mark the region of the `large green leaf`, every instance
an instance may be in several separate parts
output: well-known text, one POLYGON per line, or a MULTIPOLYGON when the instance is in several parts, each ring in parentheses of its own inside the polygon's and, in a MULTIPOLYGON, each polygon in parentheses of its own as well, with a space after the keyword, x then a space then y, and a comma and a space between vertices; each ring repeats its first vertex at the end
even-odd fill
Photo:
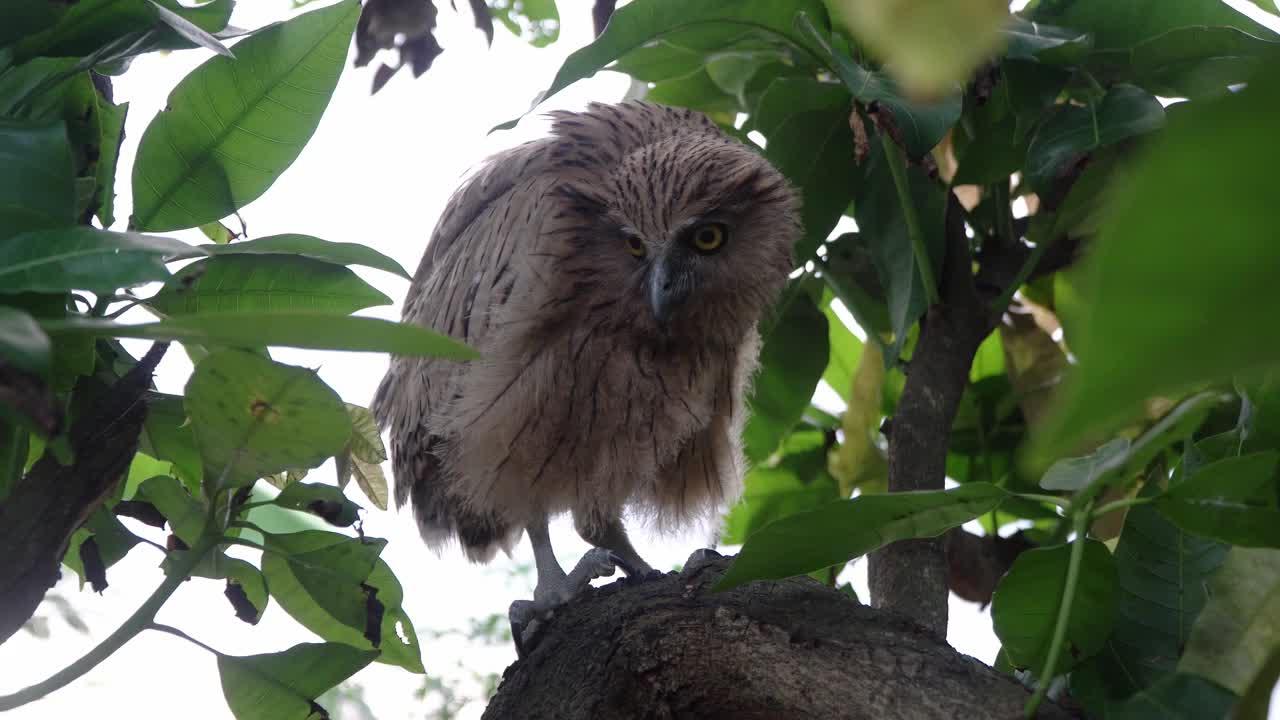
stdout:
POLYGON ((1280 162, 1280 143, 1274 142, 1272 128, 1260 118, 1280 116, 1280 76, 1264 72, 1247 89, 1216 101, 1190 103, 1178 113, 1123 184, 1114 188, 1110 213, 1098 240, 1093 245, 1084 287, 1088 299, 1071 345, 1080 363, 1060 391, 1058 411, 1039 427, 1044 449, 1070 448, 1086 436, 1111 430, 1139 414, 1145 397, 1176 393, 1204 382, 1280 361, 1280 333, 1262 332, 1280 313, 1273 269, 1280 266, 1280 245, 1274 241, 1275 201, 1266 191, 1280 162))
POLYGON ((805 233, 795 247, 795 257, 802 263, 811 258, 817 249, 826 239, 854 196, 861 175, 854 163, 854 139, 849 126, 849 106, 842 103, 825 109, 792 114, 783 119, 769 134, 765 157, 799 189, 801 196, 801 219, 805 233))
MULTIPOLYGON (((910 238, 902 199, 897 193, 883 144, 874 141, 866 179, 855 201, 856 217, 862 237, 866 239, 882 285, 886 290, 888 311, 894 334, 893 344, 883 358, 888 368, 894 364, 911 328, 927 309, 928 300, 910 238)), ((943 188, 915 167, 907 167, 907 184, 913 206, 933 268, 933 277, 938 278, 945 246, 944 228, 946 207, 946 195, 943 188)))
POLYGON ((81 319, 41 323, 50 335, 79 334, 177 341, 196 344, 247 347, 276 346, 373 352, 390 352, 402 355, 422 355, 464 360, 478 358, 477 353, 467 346, 448 337, 414 325, 373 318, 297 312, 237 312, 175 317, 159 322, 130 325, 103 320, 81 319))
POLYGON ((1131 85, 1115 85, 1106 94, 1095 106, 1086 108, 1067 104, 1061 105, 1039 126, 1028 147, 1025 168, 1027 180, 1033 188, 1043 191, 1049 189, 1057 178, 1068 170, 1082 157, 1089 152, 1126 139, 1151 132, 1163 126, 1166 115, 1160 102, 1149 93, 1131 85))
POLYGON ((1225 718, 1237 697, 1218 685, 1194 675, 1177 673, 1168 676, 1137 694, 1124 704, 1108 709, 1106 713, 1107 720, 1204 720, 1208 718, 1225 718))
POLYGON ((1130 447, 1129 438, 1118 438, 1104 444, 1092 453, 1086 456, 1060 459, 1051 466, 1041 479, 1040 486, 1048 490, 1071 491, 1080 490, 1094 483, 1104 472, 1117 466, 1117 461, 1127 453, 1130 447))
POLYGON ((1280 510, 1277 506, 1275 479, 1278 456, 1274 450, 1220 460, 1201 467, 1187 479, 1177 484, 1157 500, 1156 506, 1173 522, 1186 530, 1241 546, 1280 548, 1280 510))
POLYGON ((379 661, 399 666, 414 672, 423 672, 416 636, 402 608, 403 592, 393 573, 379 555, 387 541, 373 538, 357 539, 330 532, 313 530, 286 534, 268 534, 266 543, 271 552, 264 554, 262 567, 272 595, 298 622, 325 639, 368 649, 381 649, 379 661), (380 608, 381 616, 369 612, 372 607, 380 608))
POLYGON ((341 398, 310 370, 281 364, 247 351, 229 350, 213 353, 197 364, 185 388, 186 406, 204 462, 206 478, 225 473, 226 484, 244 484, 268 474, 291 468, 313 468, 342 450, 351 434, 351 424, 341 398))
MULTIPOLYGON (((0 176, 0 241, 25 231, 71 225, 75 220, 75 199, 72 160, 65 127, 61 122, 53 124, 38 124, 0 119, 0 165, 6 169, 0 176)), ((10 292, 8 283, 0 280, 0 286, 10 292)))
MULTIPOLYGON (((179 270, 162 290, 148 300, 148 304, 167 315, 255 311, 308 312, 346 314, 371 306, 391 304, 390 299, 345 267, 296 255, 226 255, 197 261, 179 270)), ((211 248, 228 247, 215 245, 211 248)))
POLYGON ((1261 38, 1275 38, 1276 34, 1223 3, 1198 0, 1128 0, 1118 3, 1108 0, 1058 0, 1038 3, 1031 15, 1034 21, 1054 24, 1077 31, 1088 33, 1093 37, 1095 47, 1101 49, 1116 49, 1131 48, 1141 42, 1176 29, 1189 26, 1222 26, 1233 27, 1261 38))
POLYGON ((1094 62, 1107 64, 1099 73, 1120 76, 1159 95, 1176 97, 1183 96, 1195 98, 1223 94, 1229 86, 1243 81, 1260 69, 1264 57, 1278 48, 1277 38, 1263 39, 1236 28, 1195 26, 1177 28, 1139 43, 1128 53, 1108 54, 1094 62))
POLYGON ((785 302, 765 341, 760 354, 760 370, 755 377, 749 399, 750 415, 743 437, 747 457, 753 462, 762 462, 776 450, 779 443, 801 418, 826 365, 828 356, 826 319, 800 287, 792 284, 787 291, 794 294, 789 303, 785 302))
MULTIPOLYGON (((815 18, 826 18, 826 13, 820 0, 700 0, 694 3, 683 0, 638 0, 621 7, 615 11, 603 33, 587 46, 571 54, 562 65, 549 87, 538 97, 546 99, 578 80, 589 77, 610 63, 652 42, 677 33, 686 48, 710 49, 723 47, 744 34, 760 35, 789 43, 818 57, 819 52, 812 40, 797 31, 794 20, 801 11, 815 18)), ((519 118, 500 125, 496 129, 511 128, 518 122, 519 118)))
POLYGON ((34 318, 21 310, 5 305, 0 305, 0 358, 4 363, 41 377, 47 377, 49 373, 52 345, 48 336, 43 332, 34 318))
POLYGON ((27 232, 0 243, 0 285, 7 292, 51 292, 77 289, 104 292, 152 281, 169 279, 170 275, 164 264, 166 260, 192 252, 192 247, 180 241, 165 237, 106 231, 84 226, 27 232))
POLYGON ((0 28, 0 48, 5 48, 14 42, 43 31, 55 25, 68 8, 63 3, 50 1, 40 2, 32 2, 28 0, 3 0, 0 4, 0 9, 6 22, 0 28))
POLYGON ((897 138, 911 158, 921 158, 938 144, 959 118, 962 110, 962 96, 957 90, 931 102, 910 101, 893 80, 883 73, 866 69, 824 39, 821 31, 808 22, 807 17, 799 22, 809 38, 820 47, 839 77, 855 98, 864 103, 875 103, 888 110, 897 131, 897 138))
POLYGON ((1209 584, 1210 598, 1196 622, 1178 669, 1206 677, 1238 693, 1243 693, 1271 655, 1280 645, 1280 551, 1236 547, 1231 549, 1222 568, 1209 584))
POLYGON ((1117 621, 1102 651, 1073 672, 1073 687, 1077 682, 1076 674, 1091 673, 1100 685, 1108 702, 1120 700, 1154 684, 1173 671, 1192 631, 1192 627, 1209 597, 1208 582, 1227 557, 1228 546, 1183 531, 1166 520, 1151 506, 1142 506, 1129 509, 1114 557, 1119 585, 1117 621))
POLYGON ((341 73, 360 7, 357 0, 344 0, 335 5, 299 16, 256 34, 235 46, 236 59, 216 55, 182 80, 170 94, 167 107, 150 123, 141 140, 133 174, 134 213, 130 225, 145 230, 168 230, 193 227, 230 215, 261 195, 296 158, 315 131, 341 73))
POLYGON ((559 37, 560 19, 555 0, 492 0, 488 5, 490 15, 514 35, 521 38, 535 47, 541 48, 555 42, 559 37))
POLYGON ((852 499, 833 502, 813 511, 797 513, 766 526, 748 538, 740 553, 717 585, 717 589, 727 589, 753 580, 782 578, 805 573, 843 563, 897 540, 932 537, 993 510, 1009 495, 1004 490, 986 483, 971 483, 948 491, 912 492, 864 495, 852 499))
POLYGON ((317 697, 345 680, 369 664, 377 653, 337 643, 309 644, 303 643, 282 652, 248 656, 218 655, 218 667, 227 704, 237 720, 309 720, 317 716, 317 708, 321 711, 321 718, 329 715, 314 701, 317 697))
POLYGON ((1007 43, 1004 54, 1008 59, 1037 60, 1048 62, 1073 62, 1079 60, 1090 48, 1092 40, 1087 34, 1075 29, 1058 27, 1044 23, 1032 22, 1016 15, 1011 15, 1003 30, 1004 35, 1007 43))
POLYGON ((115 185, 118 155, 124 132, 124 126, 129 106, 127 102, 117 105, 104 101, 100 102, 98 109, 100 134, 99 154, 96 170, 99 198, 97 214, 104 228, 108 228, 115 222, 114 211, 115 185))
POLYGON ((408 279, 412 277, 397 261, 369 247, 354 243, 331 242, 303 234, 281 234, 238 242, 196 246, 212 256, 225 255, 250 255, 273 254, 298 255, 326 262, 344 265, 359 265, 382 270, 408 279))
MULTIPOLYGON (((70 5, 57 24, 42 32, 27 35, 14 47, 15 59, 21 62, 39 55, 54 57, 87 56, 113 43, 120 44, 121 50, 147 36, 149 46, 156 49, 192 48, 196 45, 164 23, 157 9, 146 0, 80 0, 70 5)), ((231 0, 214 0, 197 7, 187 7, 175 0, 160 0, 155 4, 177 15, 205 32, 216 32, 226 27, 235 3, 231 0)))
POLYGON ((992 614, 994 630, 1014 666, 1040 672, 1048 659, 1051 642, 1064 600, 1069 592, 1073 595, 1056 669, 1063 672, 1102 649, 1116 617, 1117 573, 1110 553, 1101 542, 1085 540, 1077 582, 1074 588, 1067 588, 1068 565, 1072 549, 1070 544, 1029 550, 1019 555, 998 585, 992 599, 992 614))

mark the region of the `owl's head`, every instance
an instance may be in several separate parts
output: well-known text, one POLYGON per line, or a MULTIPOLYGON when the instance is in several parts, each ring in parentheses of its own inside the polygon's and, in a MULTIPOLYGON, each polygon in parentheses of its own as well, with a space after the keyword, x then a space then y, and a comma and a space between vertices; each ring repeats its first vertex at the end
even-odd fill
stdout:
POLYGON ((784 177, 754 150, 723 134, 708 118, 695 112, 643 103, 593 107, 588 113, 557 117, 558 156, 570 179, 560 188, 574 232, 571 242, 579 273, 575 282, 588 281, 618 318, 646 335, 736 343, 758 320, 783 288, 792 269, 792 248, 801 234, 797 196, 784 177))

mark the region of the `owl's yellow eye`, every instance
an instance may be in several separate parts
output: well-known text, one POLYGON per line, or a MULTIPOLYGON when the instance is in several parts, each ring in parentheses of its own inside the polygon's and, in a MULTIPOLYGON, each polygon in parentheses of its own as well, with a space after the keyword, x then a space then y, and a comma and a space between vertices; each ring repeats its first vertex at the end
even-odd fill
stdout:
POLYGON ((643 258, 646 254, 646 249, 644 243, 639 237, 632 235, 625 236, 625 242, 628 252, 638 258, 643 258))
POLYGON ((700 252, 707 253, 717 251, 724 245, 727 235, 727 228, 722 223, 707 223, 694 229, 691 238, 694 248, 700 252))

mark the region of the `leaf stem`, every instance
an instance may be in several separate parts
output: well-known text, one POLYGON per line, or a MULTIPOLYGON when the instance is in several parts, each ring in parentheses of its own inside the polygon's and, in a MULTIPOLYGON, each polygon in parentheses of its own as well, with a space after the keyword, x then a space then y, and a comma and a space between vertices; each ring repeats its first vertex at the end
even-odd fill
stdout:
POLYGON ((1133 497, 1119 500, 1106 504, 1093 511, 1091 519, 1097 519, 1112 512, 1130 507, 1149 503, 1155 499, 1154 497, 1133 497))
POLYGON ((219 657, 225 655, 212 647, 196 639, 178 628, 163 624, 151 622, 146 625, 144 629, 162 632, 176 636, 189 642, 219 657))
POLYGON ((1076 537, 1072 544, 1063 596, 1044 667, 1038 678, 1037 688, 1024 709, 1024 717, 1030 719, 1035 717, 1037 709, 1044 698, 1056 671, 1070 616, 1086 542, 1086 531, 1091 517, 1092 501, 1074 516, 1073 523, 1076 537))
POLYGON ((918 271, 930 306, 938 304, 940 297, 930 258, 927 251, 919 218, 910 194, 902 152, 885 132, 879 134, 902 208, 918 271))
POLYGON ((1071 504, 1069 499, 1053 495, 1029 493, 1015 493, 1016 496, 1030 501, 1049 503, 1065 510, 1069 509, 1071 504))
POLYGON ((123 646, 130 640, 151 624, 160 608, 187 578, 206 553, 216 545, 219 539, 218 535, 203 535, 189 553, 182 554, 164 580, 144 603, 109 636, 79 659, 43 681, 6 696, 0 696, 0 712, 11 710, 44 697, 76 680, 91 670, 123 646))

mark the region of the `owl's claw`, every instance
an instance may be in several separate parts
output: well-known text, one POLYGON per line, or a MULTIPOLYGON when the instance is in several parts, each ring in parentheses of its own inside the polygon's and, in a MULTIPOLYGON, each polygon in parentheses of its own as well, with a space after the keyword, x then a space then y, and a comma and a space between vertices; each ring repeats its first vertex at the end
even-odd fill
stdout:
POLYGON ((554 611, 582 591, 594 578, 611 576, 617 568, 617 556, 601 548, 593 548, 583 555, 570 573, 564 575, 541 578, 534 592, 534 601, 521 600, 513 602, 509 608, 508 615, 518 656, 523 657, 533 648, 541 628, 554 615, 554 611))

